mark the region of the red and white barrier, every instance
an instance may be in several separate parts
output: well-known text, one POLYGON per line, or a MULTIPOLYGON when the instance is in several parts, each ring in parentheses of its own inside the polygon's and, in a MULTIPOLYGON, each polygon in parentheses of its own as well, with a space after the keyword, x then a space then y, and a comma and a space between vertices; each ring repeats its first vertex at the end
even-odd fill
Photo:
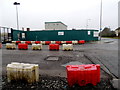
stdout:
POLYGON ((85 44, 85 40, 80 40, 79 39, 78 44, 85 44))
POLYGON ((57 42, 55 41, 51 41, 51 44, 55 44, 57 42))
POLYGON ((72 41, 66 41, 66 44, 72 44, 72 41))
POLYGON ((49 44, 49 50, 59 50, 59 44, 49 44))
POLYGON ((31 41, 25 41, 25 43, 30 45, 31 43, 31 41))
POLYGON ((66 41, 61 41, 62 44, 66 44, 66 41))
POLYGON ((41 41, 35 41, 35 44, 41 44, 41 41))
POLYGON ((62 44, 61 41, 57 41, 54 43, 58 44, 62 44))
POLYGON ((79 41, 72 41, 72 45, 73 43, 74 45, 79 43, 77 42, 79 41))
POLYGON ((89 64, 87 65, 70 65, 66 66, 67 72, 67 78, 68 84, 69 86, 73 86, 74 84, 78 84, 80 86, 84 86, 88 84, 98 85, 96 84, 100 82, 100 65, 99 64, 95 65, 93 64, 89 64))
POLYGON ((45 45, 47 45, 51 44, 51 41, 45 41, 45 45))
POLYGON ((85 44, 85 40, 78 40, 80 41, 74 40, 76 41, 12 41, 12 43, 19 44, 20 43, 33 44, 40 44, 44 45, 55 44, 75 44, 73 45, 78 44, 85 44))
POLYGON ((21 41, 16 41, 16 45, 17 44, 21 43, 21 41))
POLYGON ((23 43, 19 43, 18 45, 18 49, 21 50, 27 50, 28 48, 28 44, 23 43))
POLYGON ((41 41, 41 44, 44 45, 45 45, 45 41, 41 41))

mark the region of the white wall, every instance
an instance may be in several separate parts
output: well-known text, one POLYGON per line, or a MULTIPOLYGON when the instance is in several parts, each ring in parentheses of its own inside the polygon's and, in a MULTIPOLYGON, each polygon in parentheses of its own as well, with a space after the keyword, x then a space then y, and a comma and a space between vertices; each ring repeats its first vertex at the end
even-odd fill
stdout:
POLYGON ((45 26, 45 30, 67 30, 67 26, 61 23, 46 23, 45 26))

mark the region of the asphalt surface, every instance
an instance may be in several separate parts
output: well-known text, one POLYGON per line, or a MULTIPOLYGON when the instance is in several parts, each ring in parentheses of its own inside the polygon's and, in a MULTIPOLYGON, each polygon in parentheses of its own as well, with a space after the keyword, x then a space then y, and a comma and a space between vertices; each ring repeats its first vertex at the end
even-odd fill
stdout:
MULTIPOLYGON (((29 46, 29 50, 6 50, 4 46, 3 45, 2 54, 2 67, 4 72, 5 70, 5 68, 8 63, 15 62, 23 62, 32 63, 36 63, 40 64, 40 68, 43 70, 47 70, 46 71, 50 69, 51 70, 55 70, 57 73, 58 69, 63 70, 64 67, 61 67, 61 65, 68 63, 71 61, 78 61, 84 64, 87 64, 92 63, 83 56, 86 55, 92 57, 92 59, 96 59, 98 60, 106 66, 110 71, 112 73, 117 77, 118 77, 118 40, 116 39, 108 39, 104 38, 100 41, 88 43, 81 45, 74 45, 74 51, 62 51, 61 49, 58 51, 49 51, 48 46, 49 45, 44 45, 43 48, 43 50, 39 51, 35 51, 31 50, 31 46, 29 46), (49 56, 57 56, 62 58, 62 60, 58 61, 45 61, 44 59, 49 56), (46 64, 50 64, 50 66, 48 65, 46 64)), ((66 76, 62 74, 61 72, 61 76, 66 76)))
MULTIPOLYGON (((118 40, 116 39, 107 39, 105 38, 100 41, 94 42, 90 42, 85 44, 79 45, 74 45, 74 50, 72 51, 63 51, 62 52, 61 47, 59 51, 49 51, 48 46, 49 45, 44 45, 42 50, 40 51, 35 51, 31 50, 31 45, 29 45, 29 49, 27 50, 7 50, 5 49, 5 45, 3 45, 3 47, 1 51, 2 53, 2 68, 0 68, 1 71, 2 69, 2 74, 5 75, 6 75, 6 65, 12 62, 32 63, 34 63, 39 64, 40 68, 40 75, 46 75, 58 77, 67 77, 66 74, 66 69, 64 65, 66 65, 72 62, 72 64, 76 64, 78 61, 78 64, 91 64, 93 63, 98 64, 102 64, 100 65, 105 67, 101 67, 105 70, 108 71, 113 74, 117 79, 118 77, 118 40), (51 57, 51 56, 55 56, 59 58, 60 59, 56 61, 52 60, 47 61, 46 58, 51 57)), ((109 77, 105 72, 101 70, 101 78, 109 78, 109 77)))

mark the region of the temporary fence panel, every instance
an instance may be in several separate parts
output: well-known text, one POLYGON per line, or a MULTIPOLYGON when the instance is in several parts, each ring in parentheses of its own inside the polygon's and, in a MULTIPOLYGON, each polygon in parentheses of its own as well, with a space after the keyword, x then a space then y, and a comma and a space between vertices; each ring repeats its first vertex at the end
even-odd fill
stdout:
POLYGON ((81 40, 90 41, 94 41, 98 40, 98 30, 54 30, 38 31, 24 31, 16 30, 12 30, 13 34, 12 33, 13 41, 19 41, 17 40, 24 41, 70 41, 81 40))

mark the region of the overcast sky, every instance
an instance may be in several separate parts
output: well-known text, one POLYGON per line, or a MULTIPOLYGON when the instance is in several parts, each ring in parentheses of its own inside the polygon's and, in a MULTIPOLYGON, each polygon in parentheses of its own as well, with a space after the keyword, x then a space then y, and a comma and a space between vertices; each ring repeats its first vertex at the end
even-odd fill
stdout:
MULTIPOLYGON (((27 28, 28 27, 32 28, 30 29, 35 29, 39 30, 40 29, 44 29, 44 22, 48 22, 61 21, 67 25, 68 27, 68 29, 76 28, 77 29, 85 29, 87 21, 88 21, 88 28, 93 29, 99 29, 99 25, 100 19, 99 20, 100 14, 100 1, 102 0, 0 0, 0 10, 1 8, 0 15, 0 26, 4 26, 14 28, 16 29, 16 9, 12 2, 18 1, 20 4, 18 7, 19 19, 19 25, 20 29, 23 27, 27 28), (91 20, 88 20, 89 19, 91 20)), ((106 27, 110 27, 112 29, 116 29, 118 26, 118 1, 120 1, 120 0, 103 0, 103 17, 102 28, 106 27)))

